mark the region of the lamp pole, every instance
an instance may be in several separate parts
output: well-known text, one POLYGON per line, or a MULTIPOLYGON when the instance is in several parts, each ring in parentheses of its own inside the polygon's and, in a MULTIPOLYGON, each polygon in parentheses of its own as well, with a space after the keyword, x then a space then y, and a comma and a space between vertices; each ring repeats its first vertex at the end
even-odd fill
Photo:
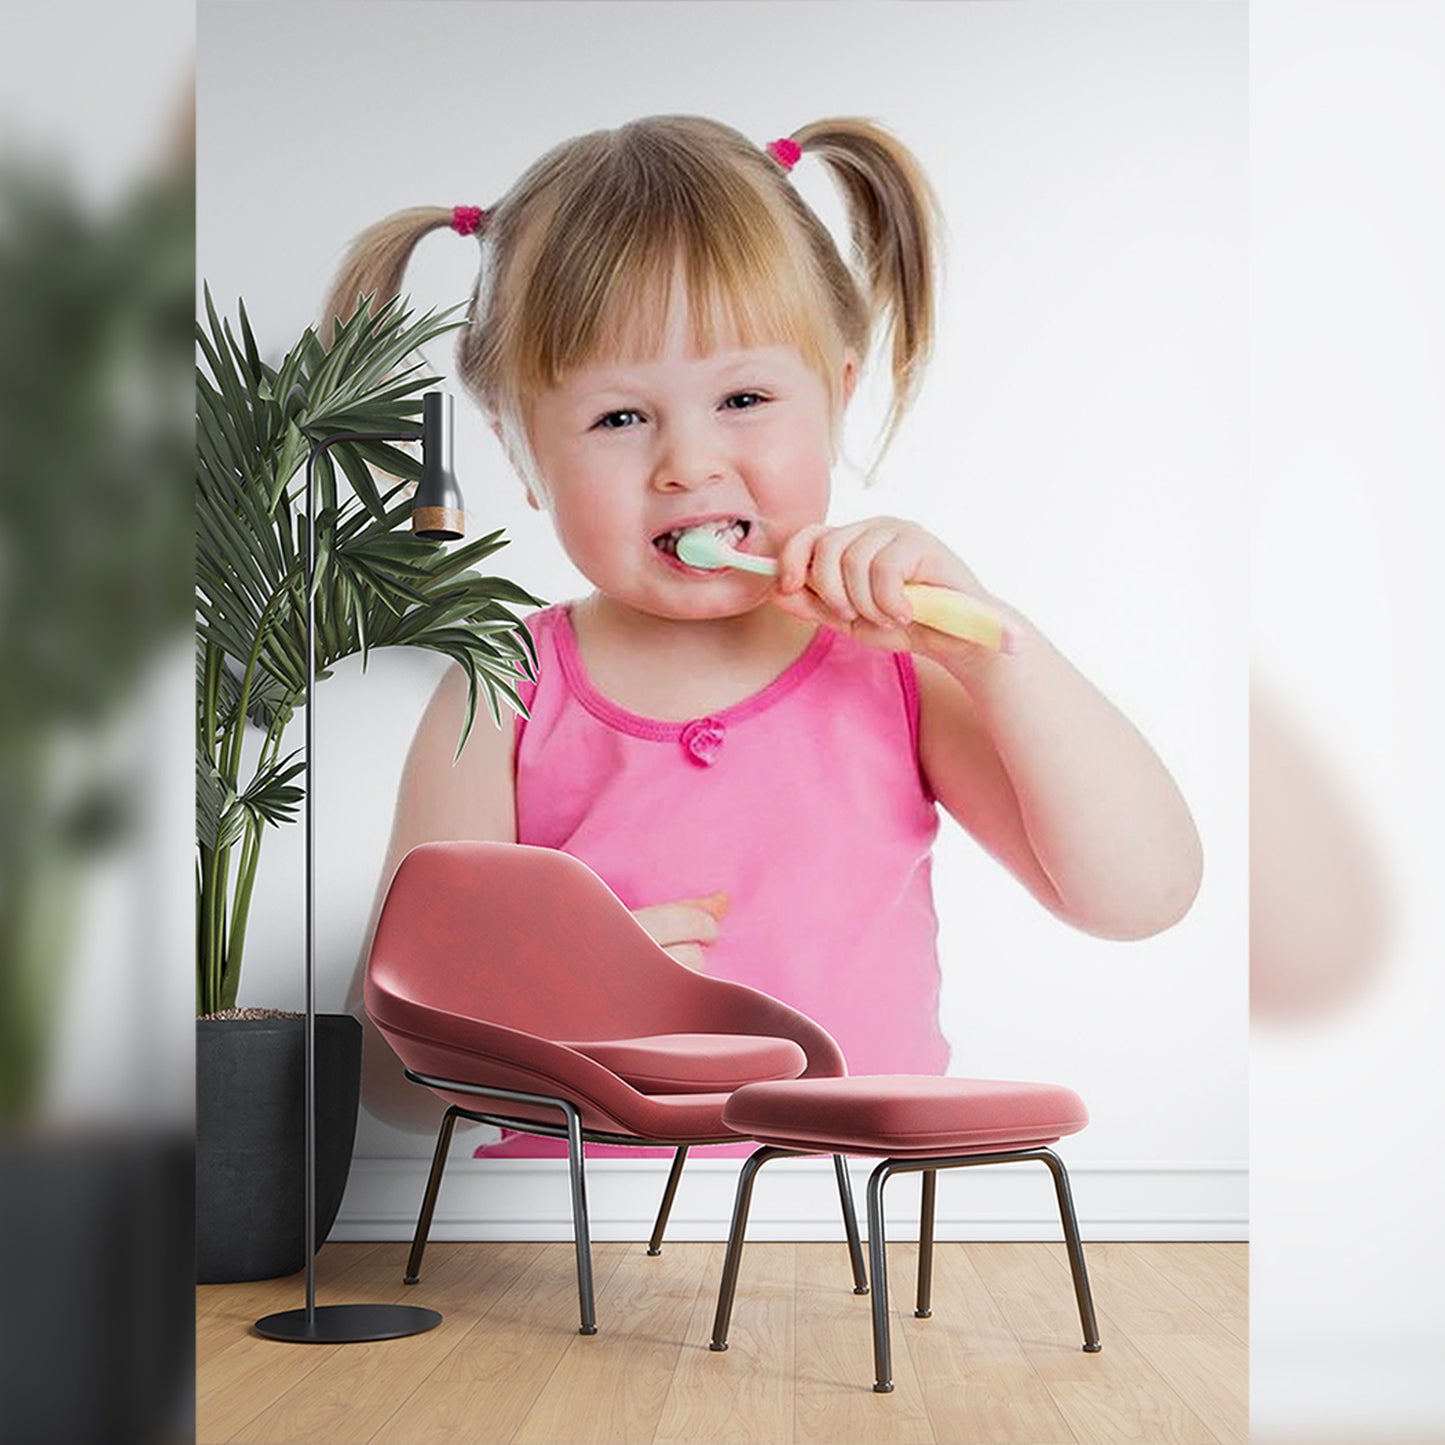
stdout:
MULTIPOLYGON (((305 712, 305 962, 304 1099, 306 1307, 270 1314, 255 1321, 254 1328, 264 1337, 295 1342, 342 1343, 401 1338, 427 1331, 441 1322, 440 1312, 422 1307, 396 1304, 315 1305, 316 1167, 315 1028, 316 1011, 315 951, 315 843, 314 810, 316 747, 314 695, 315 685, 315 643, 316 459, 328 448, 342 442, 415 440, 414 436, 364 432, 344 432, 326 436, 312 447, 307 460, 307 539, 305 563, 305 712)), ((449 393, 434 391, 423 394, 423 472, 412 505, 413 533, 427 540, 453 540, 464 534, 464 507, 453 469, 453 400, 449 393)))

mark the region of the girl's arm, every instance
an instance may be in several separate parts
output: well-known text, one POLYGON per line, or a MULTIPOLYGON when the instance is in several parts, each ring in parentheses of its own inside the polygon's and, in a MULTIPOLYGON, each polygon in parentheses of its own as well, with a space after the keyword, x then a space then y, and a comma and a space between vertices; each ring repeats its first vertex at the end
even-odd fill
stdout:
POLYGON ((363 948, 350 985, 346 1008, 363 1022, 362 1100, 368 1110, 388 1123, 408 1130, 431 1131, 436 1129, 445 1105, 431 1092, 406 1080, 399 1061, 363 1010, 364 971, 377 921, 394 873, 407 853, 420 843, 441 840, 516 841, 513 760, 514 719, 504 710, 501 728, 481 709, 460 757, 453 763, 466 706, 467 684, 460 667, 451 666, 438 685, 413 737, 400 783, 391 836, 363 948))
POLYGON ((495 725, 481 704, 466 744, 458 758, 456 751, 465 712, 467 688, 463 671, 453 664, 438 685, 414 735, 401 780, 383 881, 386 885, 407 851, 423 842, 441 840, 516 841, 513 759, 514 716, 504 709, 500 728, 495 725))
POLYGON ((939 802, 1058 916, 1088 933, 1115 939, 1146 938, 1182 918, 1197 892, 1202 866, 1200 843, 1189 810, 1167 770, 1135 727, 1039 633, 1023 625, 1017 653, 980 660, 969 644, 948 641, 935 632, 918 639, 915 659, 920 691, 920 753, 923 770, 939 802))
POLYGON ((1135 727, 1029 623, 988 595, 962 561, 930 533, 912 523, 886 516, 837 528, 807 526, 788 539, 779 556, 777 605, 887 650, 913 651, 921 693, 920 752, 923 771, 939 802, 1057 915, 1088 933, 1120 939, 1143 938, 1170 926, 1185 914, 1198 888, 1202 868, 1200 844, 1191 815, 1169 773, 1135 727), (902 584, 916 581, 951 587, 987 600, 1010 620, 1017 650, 1004 655, 913 623, 902 584))

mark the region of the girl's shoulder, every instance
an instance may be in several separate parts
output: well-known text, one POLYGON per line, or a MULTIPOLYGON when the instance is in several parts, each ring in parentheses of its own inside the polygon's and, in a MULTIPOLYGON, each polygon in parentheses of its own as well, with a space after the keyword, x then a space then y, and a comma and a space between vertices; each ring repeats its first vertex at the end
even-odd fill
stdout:
MULTIPOLYGON (((536 658, 538 676, 556 666, 558 649, 565 644, 563 640, 566 630, 566 603, 556 603, 535 611, 523 617, 523 623, 532 640, 536 658)), ((530 707, 538 684, 537 680, 524 677, 518 682, 518 690, 525 705, 530 707)))
POLYGON ((570 603, 563 602, 551 604, 527 614, 522 620, 525 626, 535 641, 554 637, 558 627, 564 623, 570 603))
POLYGON ((897 690, 916 714, 919 703, 918 673, 914 656, 908 651, 889 652, 857 641, 843 633, 834 633, 835 640, 830 659, 833 668, 841 677, 860 679, 889 691, 897 690))
POLYGON ((568 620, 568 611, 572 603, 552 603, 551 607, 542 607, 522 618, 522 623, 530 637, 538 655, 538 666, 542 665, 542 655, 555 657, 557 652, 562 652, 575 645, 572 641, 572 630, 568 620))

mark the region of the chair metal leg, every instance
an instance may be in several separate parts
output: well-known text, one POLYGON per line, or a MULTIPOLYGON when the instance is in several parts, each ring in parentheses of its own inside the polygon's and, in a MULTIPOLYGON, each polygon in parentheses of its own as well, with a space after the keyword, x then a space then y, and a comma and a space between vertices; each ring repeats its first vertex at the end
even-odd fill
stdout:
POLYGON ((1084 1352, 1099 1352, 1101 1348, 1077 1220, 1066 1170, 1061 1159, 1046 1147, 1038 1151, 1038 1155, 1048 1167, 1053 1177, 1068 1251, 1069 1259, 1084 1338, 1084 1352))
POLYGON ((747 1220, 755 1177, 762 1165, 774 1158, 793 1155, 798 1152, 764 1144, 748 1157, 740 1170, 733 1214, 710 1346, 711 1351, 725 1351, 728 1347, 727 1336, 735 1293, 747 1220))
POLYGON ((937 1171, 930 1169, 922 1172, 921 1201, 919 1231, 919 1251, 915 1317, 920 1318, 931 1318, 931 1288, 937 1171))
POLYGON ((867 1202, 870 1267, 872 1286, 872 1316, 875 1374, 874 1391, 878 1393, 892 1392, 890 1327, 888 1315, 888 1290, 883 1208, 883 1188, 894 1169, 894 1160, 885 1160, 875 1168, 870 1176, 867 1202))
POLYGON ((650 1257, 660 1255, 663 1236, 668 1220, 683 1167, 689 1151, 689 1146, 679 1146, 676 1150, 658 1213, 649 1242, 647 1253, 650 1257))
POLYGON ((454 1104, 445 1111, 439 1130, 431 1168, 404 1277, 404 1283, 411 1285, 418 1283, 421 1263, 428 1238, 441 1181, 456 1120, 460 1111, 454 1104))
POLYGON ((838 1184, 844 1224, 850 1255, 855 1294, 867 1294, 869 1290, 850 1179, 844 1156, 835 1154, 833 1158, 838 1184))
POLYGON ((585 1335, 597 1334, 590 1242, 590 1234, 585 1189, 583 1142, 579 1111, 567 1101, 559 1101, 567 1119, 568 1156, 572 1203, 581 1323, 578 1332, 585 1335))

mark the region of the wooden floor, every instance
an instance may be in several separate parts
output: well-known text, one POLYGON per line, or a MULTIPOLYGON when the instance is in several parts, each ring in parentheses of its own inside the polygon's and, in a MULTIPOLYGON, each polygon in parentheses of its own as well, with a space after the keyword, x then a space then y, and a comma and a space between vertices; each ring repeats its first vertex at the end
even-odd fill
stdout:
POLYGON ((1104 1351, 1085 1355, 1063 1245, 1038 1243, 942 1243, 936 1247, 932 1319, 911 1314, 916 1246, 890 1244, 895 1392, 873 1394, 869 1300, 854 1295, 843 1245, 754 1242, 745 1251, 727 1353, 707 1350, 723 1245, 676 1243, 649 1259, 642 1244, 597 1244, 594 1251, 599 1334, 579 1337, 572 1246, 552 1243, 432 1243, 419 1286, 400 1283, 407 1245, 330 1243, 317 1258, 319 1303, 396 1301, 437 1307, 445 1316, 439 1328, 408 1340, 339 1346, 274 1343, 252 1333, 256 1316, 304 1303, 303 1277, 197 1291, 198 1443, 374 1442, 378 1445, 511 1442, 530 1445, 977 1445, 1245 1445, 1247 1254, 1244 1244, 1091 1243, 1085 1246, 1104 1351))

